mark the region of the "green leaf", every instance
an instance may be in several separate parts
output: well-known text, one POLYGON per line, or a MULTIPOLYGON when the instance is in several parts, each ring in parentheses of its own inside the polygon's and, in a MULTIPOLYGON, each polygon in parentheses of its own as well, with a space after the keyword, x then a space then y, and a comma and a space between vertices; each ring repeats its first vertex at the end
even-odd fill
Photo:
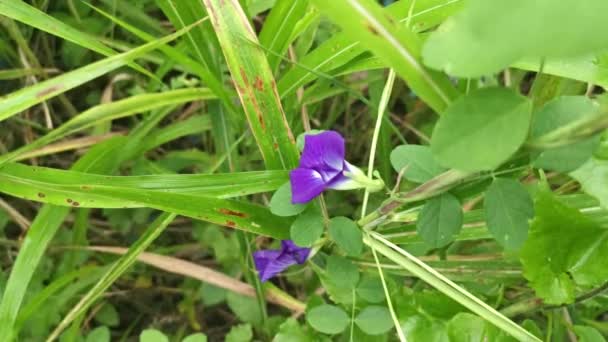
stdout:
POLYGON ((155 329, 147 329, 142 331, 139 337, 139 341, 142 342, 169 342, 169 340, 167 336, 161 332, 155 329))
POLYGON ((587 326, 575 325, 573 329, 579 339, 578 342, 605 342, 605 339, 599 331, 595 328, 587 326))
POLYGON ((396 71, 396 73, 406 81, 411 89, 436 112, 442 113, 449 104, 456 97, 457 92, 445 75, 426 69, 422 64, 420 56, 421 40, 410 28, 398 24, 397 20, 377 3, 371 0, 336 0, 332 1, 312 0, 311 2, 323 13, 343 28, 343 32, 368 49, 396 71))
POLYGON ((273 195, 270 202, 270 211, 275 215, 286 217, 289 216, 294 216, 304 211, 308 204, 292 204, 292 194, 291 185, 289 181, 278 188, 278 189, 273 195))
POLYGON ((323 232, 324 228, 324 219, 320 212, 316 207, 311 205, 302 214, 298 216, 292 224, 290 230, 291 239, 296 245, 304 247, 310 247, 313 243, 319 239, 323 232))
POLYGON ((580 167, 580 168, 569 174, 581 184, 583 190, 588 194, 598 199, 602 207, 608 208, 608 161, 592 158, 580 167))
POLYGON ((514 90, 506 88, 481 88, 461 97, 449 107, 439 120, 434 130, 431 142, 432 152, 437 161, 443 166, 466 171, 472 171, 493 170, 512 156, 524 142, 527 136, 530 123, 532 104, 530 100, 518 94, 514 90))
POLYGON ((376 276, 366 276, 364 275, 357 288, 356 291, 359 296, 365 300, 371 303, 379 303, 385 300, 385 295, 382 283, 380 278, 376 276))
POLYGON ((259 325, 262 321, 261 311, 256 300, 253 298, 240 295, 234 292, 228 292, 226 297, 228 305, 231 309, 241 321, 255 325, 259 325))
POLYGON ((430 36, 423 49, 424 64, 437 69, 445 70, 449 74, 461 77, 477 77, 494 73, 525 57, 538 59, 582 56, 605 49, 608 44, 608 37, 604 35, 594 35, 590 32, 608 32, 608 24, 603 14, 608 12, 608 3, 602 0, 590 0, 582 4, 575 0, 569 0, 556 2, 551 0, 519 0, 497 3, 481 0, 467 1, 463 10, 445 21, 437 31, 430 36))
POLYGON ((534 206, 531 197, 523 186, 516 180, 500 178, 496 178, 492 183, 486 192, 484 202, 484 208, 488 229, 497 241, 501 245, 508 250, 518 250, 523 244, 527 238, 529 225, 528 220, 534 216, 534 206))
POLYGON ((402 145, 395 148, 390 155, 390 160, 393 167, 397 172, 405 171, 403 175, 407 180, 418 183, 423 183, 447 170, 440 166, 433 157, 430 147, 419 145, 402 145))
POLYGON ((96 314, 95 316, 95 320, 100 323, 108 326, 113 327, 117 326, 120 322, 118 313, 115 307, 111 304, 106 302, 96 314))
POLYGON ((446 193, 428 200, 421 211, 417 223, 417 231, 422 237, 425 243, 434 248, 439 248, 444 246, 453 241, 455 236, 459 233, 462 227, 462 222, 463 218, 462 209, 459 200, 454 196, 448 193, 446 193))
POLYGON ((206 335, 202 333, 197 333, 186 336, 182 341, 183 342, 207 342, 207 340, 208 340, 206 335))
POLYGON ((242 325, 233 326, 230 331, 227 335, 225 341, 228 342, 250 342, 253 338, 253 333, 252 328, 250 324, 240 324, 242 325))
POLYGON ((360 229, 355 222, 345 217, 335 217, 330 220, 329 227, 329 232, 332 240, 350 256, 359 256, 362 252, 363 245, 362 240, 362 234, 360 229))
MULTIPOLYGON (((599 106, 595 102, 584 96, 563 96, 554 99, 541 108, 534 116, 531 131, 531 138, 538 138, 565 125, 572 123, 588 115, 593 115, 599 111, 599 106)), ((588 160, 600 143, 600 135, 595 136, 566 146, 546 150, 541 152, 533 162, 534 167, 552 170, 560 172, 568 172, 576 169, 588 160)))
POLYGON ((489 324, 478 316, 467 313, 459 313, 450 320, 447 325, 447 332, 451 341, 473 342, 486 341, 499 341, 504 342, 517 341, 511 337, 507 336, 492 325, 489 324))
POLYGON ((111 340, 111 336, 109 328, 105 326, 101 326, 92 330, 86 337, 85 342, 110 342, 111 340))
POLYGON ((368 306, 359 313, 355 319, 355 322, 360 329, 367 334, 372 335, 378 335, 383 334, 389 331, 393 327, 393 323, 389 311, 385 307, 381 306, 368 306))
POLYGON ((336 306, 325 304, 312 308, 307 314, 306 318, 311 327, 320 332, 328 334, 337 334, 342 332, 346 328, 350 321, 348 315, 340 308, 336 306))
POLYGON ((529 281, 539 297, 549 304, 557 304, 570 303, 574 300, 574 291, 576 286, 597 286, 608 280, 608 270, 605 266, 604 260, 608 257, 608 230, 599 227, 592 221, 577 210, 564 205, 546 190, 540 190, 535 201, 536 216, 532 222, 528 238, 521 251, 520 256, 524 271, 524 275, 529 281))
POLYGON ((315 340, 314 336, 312 336, 301 327, 296 319, 292 318, 288 318, 284 323, 282 323, 277 334, 273 339, 273 342, 314 342, 315 340))
POLYGON ((357 266, 347 259, 339 256, 332 255, 327 258, 327 270, 326 270, 328 278, 334 285, 342 291, 351 293, 351 292, 356 286, 359 280, 359 272, 357 266))

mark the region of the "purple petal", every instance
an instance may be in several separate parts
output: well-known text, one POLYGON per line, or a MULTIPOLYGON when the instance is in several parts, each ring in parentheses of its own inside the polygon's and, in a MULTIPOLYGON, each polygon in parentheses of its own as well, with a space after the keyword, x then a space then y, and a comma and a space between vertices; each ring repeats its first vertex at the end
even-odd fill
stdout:
POLYGON ((310 253, 310 248, 302 247, 297 246, 293 241, 289 240, 282 240, 282 251, 291 255, 294 257, 298 264, 303 264, 307 259, 310 253))
POLYGON ((341 135, 334 131, 326 131, 319 134, 305 136, 305 141, 303 153, 300 162, 300 167, 317 170, 326 182, 330 181, 343 170, 345 151, 345 142, 341 135))
POLYGON ((276 250, 267 250, 255 252, 253 256, 255 265, 261 280, 263 283, 297 262, 294 257, 276 250))
POLYGON ((292 194, 292 204, 306 203, 321 193, 325 188, 325 182, 319 173, 315 170, 302 168, 298 168, 290 171, 290 179, 292 194))

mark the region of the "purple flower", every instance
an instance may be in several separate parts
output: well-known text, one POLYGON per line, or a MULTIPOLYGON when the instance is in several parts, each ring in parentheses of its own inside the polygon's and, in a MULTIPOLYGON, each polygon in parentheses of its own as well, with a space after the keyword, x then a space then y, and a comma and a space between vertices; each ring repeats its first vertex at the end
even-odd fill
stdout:
POLYGON ((315 135, 306 135, 303 153, 298 167, 290 172, 290 178, 293 204, 306 203, 320 194, 326 189, 346 190, 360 188, 367 188, 371 191, 377 191, 383 187, 383 181, 369 179, 362 171, 345 160, 345 142, 342 136, 334 131, 326 131, 315 135))
POLYGON ((253 255, 255 266, 258 271, 261 282, 264 282, 273 277, 284 270, 288 267, 295 264, 303 264, 307 259, 310 252, 309 248, 298 247, 295 243, 290 240, 281 240, 281 250, 266 250, 256 251, 253 255))

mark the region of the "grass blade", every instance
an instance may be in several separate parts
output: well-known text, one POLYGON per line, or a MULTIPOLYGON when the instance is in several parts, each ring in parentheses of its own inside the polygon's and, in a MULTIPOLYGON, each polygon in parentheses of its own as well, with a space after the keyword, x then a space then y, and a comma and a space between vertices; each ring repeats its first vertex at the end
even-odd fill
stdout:
POLYGON ((358 39, 360 43, 386 62, 391 67, 407 82, 410 88, 436 112, 441 113, 457 95, 457 91, 451 84, 447 76, 428 69, 422 64, 420 55, 421 47, 421 39, 408 28, 398 24, 396 20, 376 3, 370 0, 339 0, 328 2, 320 0, 312 0, 319 10, 327 15, 338 24, 352 37, 358 39))
POLYGON ((521 341, 530 341, 541 342, 535 336, 465 290, 416 258, 376 233, 372 233, 364 235, 364 242, 371 247, 405 269, 426 282, 454 300, 466 307, 473 312, 500 328, 514 337, 521 341))
POLYGON ((138 255, 144 251, 164 230, 174 219, 177 215, 170 213, 163 213, 152 223, 144 233, 129 249, 104 275, 96 284, 73 308, 63 319, 61 322, 48 338, 47 341, 51 341, 57 338, 62 331, 75 319, 92 305, 114 281, 120 277, 136 260, 138 255))
POLYGON ((187 32, 194 26, 189 26, 170 35, 138 47, 127 52, 115 55, 75 70, 12 93, 8 95, 0 101, 0 122, 18 113, 39 103, 105 74, 122 66, 134 59, 169 42, 187 32))
POLYGON ((203 0, 208 12, 223 50, 224 54, 242 103, 250 126, 268 169, 277 169, 292 168, 297 165, 298 155, 293 135, 290 129, 277 93, 276 84, 265 56, 264 51, 248 41, 257 42, 257 38, 237 0, 203 0))
POLYGON ((149 93, 133 96, 126 99, 99 105, 92 108, 84 112, 68 121, 61 126, 35 141, 16 150, 10 153, 0 156, 0 166, 9 161, 13 160, 21 154, 29 152, 62 138, 68 135, 104 122, 124 117, 143 112, 160 107, 168 106, 198 100, 210 99, 215 97, 207 88, 188 88, 157 93, 149 93))

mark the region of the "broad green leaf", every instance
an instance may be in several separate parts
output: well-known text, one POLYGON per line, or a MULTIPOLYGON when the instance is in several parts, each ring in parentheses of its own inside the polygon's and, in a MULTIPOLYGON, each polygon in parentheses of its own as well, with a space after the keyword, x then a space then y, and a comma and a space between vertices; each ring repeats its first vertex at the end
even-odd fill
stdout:
POLYGON ((112 327, 118 326, 120 322, 119 315, 115 307, 111 303, 106 302, 96 314, 94 318, 98 322, 105 325, 112 327))
POLYGON ((344 32, 380 58, 392 68, 406 81, 411 89, 436 112, 442 113, 458 94, 456 90, 445 75, 427 69, 422 64, 420 56, 422 43, 420 39, 410 28, 399 25, 394 17, 373 0, 336 0, 329 2, 321 0, 311 0, 316 7, 343 28, 344 32))
MULTIPOLYGON (((534 116, 530 134, 531 138, 538 138, 565 125, 569 124, 587 115, 593 115, 599 111, 599 106, 595 102, 584 96, 564 96, 555 99, 543 106, 534 116)), ((561 147, 546 150, 541 152, 533 162, 534 167, 552 170, 560 172, 567 172, 575 170, 589 159, 599 144, 600 140, 600 136, 596 135, 585 140, 561 147)))
POLYGON ((337 334, 341 332, 346 328, 350 321, 349 317, 342 309, 336 306, 325 304, 313 308, 307 312, 306 317, 308 323, 317 331, 328 334, 337 334))
POLYGON ((283 323, 282 323, 277 334, 273 337, 273 342, 314 342, 316 338, 303 329, 295 318, 289 318, 283 323))
POLYGON ((359 283, 356 290, 357 294, 362 298, 367 301, 371 303, 379 303, 385 300, 385 295, 381 279, 376 276, 366 276, 364 275, 362 279, 359 283))
POLYGON ((580 342, 605 342, 606 340, 599 331, 595 328, 587 326, 575 325, 573 329, 579 339, 577 340, 580 342))
POLYGON ((111 336, 109 328, 105 326, 101 326, 92 330, 86 337, 85 342, 110 342, 111 340, 111 336))
POLYGON ((387 308, 383 306, 367 306, 359 313, 355 319, 355 322, 360 329, 367 334, 372 335, 380 335, 386 333, 394 326, 389 312, 387 308))
POLYGON ((495 327, 489 324, 478 316, 463 312, 456 315, 447 323, 447 332, 451 341, 474 342, 485 341, 508 342, 514 342, 518 341, 511 337, 506 335, 495 327))
POLYGON ((261 311, 255 299, 250 297, 246 297, 242 295, 232 292, 228 292, 226 297, 228 306, 241 321, 255 325, 259 325, 262 321, 261 311))
POLYGON ((186 336, 182 341, 183 342, 207 342, 207 340, 208 340, 206 335, 202 333, 197 333, 186 336))
POLYGON ((494 170, 515 153, 524 142, 527 136, 530 123, 532 106, 531 101, 508 88, 482 88, 461 97, 449 107, 439 120, 434 130, 431 143, 432 152, 437 161, 443 166, 468 171, 494 170))
MULTIPOLYGON (((126 272, 135 262, 139 254, 143 252, 164 230, 174 219, 177 215, 170 213, 163 213, 154 220, 139 239, 130 247, 127 253, 120 257, 92 288, 79 301, 62 320, 51 334, 48 340, 53 340, 78 317, 88 310, 118 278, 126 272)), ((139 339, 144 340, 143 333, 139 339)))
POLYGON ((215 97, 207 88, 189 88, 156 93, 150 93, 133 96, 122 100, 99 105, 91 108, 66 122, 62 125, 34 141, 10 153, 0 156, 0 165, 17 157, 21 154, 29 152, 69 135, 101 123, 129 116, 147 111, 153 109, 166 106, 175 105, 197 100, 211 99, 215 97))
POLYGON ((309 206, 307 210, 306 210, 295 219, 291 226, 290 231, 291 240, 298 246, 309 247, 320 238, 324 230, 324 219, 319 210, 314 206, 309 206))
POLYGON ((270 202, 270 210, 274 215, 283 216, 294 216, 304 211, 308 204, 292 204, 291 200, 292 196, 291 184, 288 182, 279 187, 278 189, 273 195, 270 202))
POLYGON ((535 201, 536 216, 532 222, 528 238, 521 251, 520 257, 524 270, 524 275, 529 281, 539 297, 549 304, 557 304, 570 303, 574 300, 574 291, 576 286, 597 286, 608 280, 608 271, 604 264, 608 247, 608 230, 601 228, 595 223, 581 214, 578 210, 568 207, 562 203, 546 190, 540 190, 535 201))
POLYGON ((115 55, 66 73, 51 79, 30 86, 9 94, 4 97, 0 103, 0 121, 4 120, 26 109, 96 78, 122 66, 136 58, 165 44, 175 39, 188 31, 193 26, 189 26, 172 34, 143 45, 129 51, 115 55))
POLYGON ((360 229, 355 222, 345 217, 339 216, 331 219, 329 223, 329 233, 333 241, 350 256, 359 256, 362 252, 363 245, 362 240, 362 234, 360 229))
POLYGON ((239 325, 233 326, 227 335, 225 341, 228 342, 247 342, 251 341, 253 337, 253 333, 252 328, 250 324, 241 324, 239 325))
POLYGON ((461 206, 459 200, 454 196, 448 193, 429 199, 422 209, 418 218, 417 227, 418 234, 421 235, 426 244, 434 248, 439 248, 444 246, 453 241, 455 236, 459 233, 462 227, 463 216, 461 206))
POLYGON ((416 145, 402 145, 395 148, 390 155, 390 160, 393 167, 397 172, 405 171, 403 175, 407 180, 418 183, 423 183, 446 171, 446 169, 442 167, 436 162, 430 149, 428 146, 416 145))
POLYGON ((432 319, 432 318, 417 314, 418 315, 410 315, 404 318, 401 318, 401 328, 409 341, 426 341, 449 342, 445 326, 441 321, 432 319))
POLYGON ((520 0, 498 3, 481 0, 472 0, 467 2, 463 10, 445 21, 436 32, 431 35, 425 45, 423 51, 425 64, 434 68, 444 70, 449 74, 461 77, 479 77, 497 72, 522 58, 546 58, 550 60, 554 58, 580 56, 604 50, 608 43, 608 36, 601 34, 597 35, 593 32, 608 32, 608 24, 603 14, 608 12, 608 3, 602 0, 589 0, 584 3, 574 0, 566 0, 557 2, 549 0, 520 0))
POLYGON ((575 179, 580 183, 584 192, 598 199, 602 207, 608 208, 608 161, 595 158, 591 158, 582 166, 570 174, 575 179))
MULTIPOLYGON (((66 185, 41 177, 42 181, 29 179, 11 175, 7 176, 0 171, 0 191, 11 195, 45 203, 71 207, 110 208, 149 207, 190 217, 196 219, 216 223, 231 228, 241 229, 278 238, 288 238, 289 221, 272 215, 268 210, 260 206, 241 201, 223 199, 190 192, 175 193, 142 188, 135 190, 128 187, 108 187, 100 185, 74 184, 66 185)), ((149 183, 144 187, 154 187, 159 186, 149 183)), ((123 178, 119 182, 129 179, 123 178)))
POLYGON ((332 255, 327 258, 327 268, 326 270, 328 279, 339 289, 344 292, 352 293, 359 280, 359 272, 357 266, 347 259, 339 256, 332 255))
POLYGON ((499 244, 508 250, 518 250, 523 244, 527 238, 529 225, 528 221, 534 216, 534 206, 531 197, 523 186, 516 180, 501 178, 496 178, 486 192, 484 202, 485 215, 489 231, 490 231, 499 244))
POLYGON ((139 337, 139 342, 169 342, 169 340, 167 336, 161 332, 155 329, 147 329, 143 331, 142 331, 139 337))
POLYGON ((295 141, 281 104, 273 75, 263 50, 257 46, 257 38, 238 0, 203 0, 221 46, 229 69, 238 92, 250 127, 268 169, 290 169, 296 166, 298 161, 298 153, 295 145, 295 141))

